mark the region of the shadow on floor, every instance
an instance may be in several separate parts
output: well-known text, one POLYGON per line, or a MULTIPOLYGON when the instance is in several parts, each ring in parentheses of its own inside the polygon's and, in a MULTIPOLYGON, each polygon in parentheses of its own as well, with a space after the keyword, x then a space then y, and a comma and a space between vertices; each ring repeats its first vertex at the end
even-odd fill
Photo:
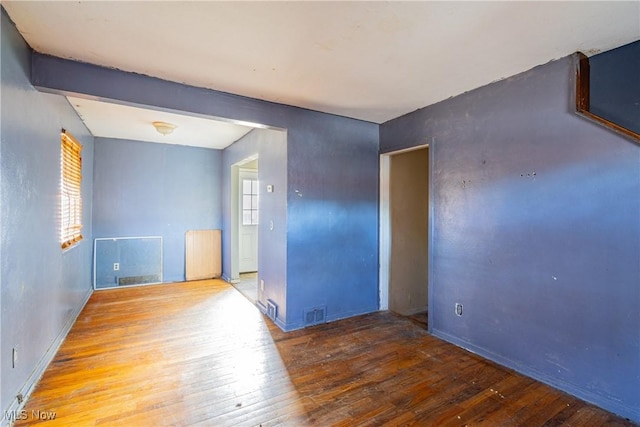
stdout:
POLYGON ((422 328, 427 329, 428 322, 428 318, 426 310, 425 312, 423 312, 417 313, 412 315, 404 316, 405 317, 422 328))

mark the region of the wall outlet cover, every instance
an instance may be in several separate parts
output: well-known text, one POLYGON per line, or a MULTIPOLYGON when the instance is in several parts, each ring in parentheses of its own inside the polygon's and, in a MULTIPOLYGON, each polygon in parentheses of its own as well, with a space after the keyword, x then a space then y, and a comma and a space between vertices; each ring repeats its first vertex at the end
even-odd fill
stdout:
POLYGON ((463 310, 463 305, 459 303, 456 303, 455 306, 455 314, 458 316, 462 316, 463 310))

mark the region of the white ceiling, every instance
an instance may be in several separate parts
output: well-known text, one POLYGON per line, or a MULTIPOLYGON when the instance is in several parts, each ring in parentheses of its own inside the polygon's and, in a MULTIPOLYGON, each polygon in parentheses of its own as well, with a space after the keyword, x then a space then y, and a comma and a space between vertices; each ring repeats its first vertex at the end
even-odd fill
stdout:
POLYGON ((223 149, 239 139, 254 128, 250 127, 209 119, 165 112, 74 97, 66 97, 72 106, 95 137, 103 137, 192 146, 216 149, 223 149), (170 135, 160 135, 152 125, 153 121, 163 121, 177 126, 170 135))
MULTIPOLYGON (((483 85, 518 73, 579 50, 589 55, 640 39, 640 1, 502 1, 332 2, 205 2, 118 2, 69 1, 65 2, 18 2, 1 0, 3 5, 28 43, 39 52, 158 77, 174 81, 380 123, 483 85)), ((98 129, 98 119, 85 112, 90 130, 98 129)))

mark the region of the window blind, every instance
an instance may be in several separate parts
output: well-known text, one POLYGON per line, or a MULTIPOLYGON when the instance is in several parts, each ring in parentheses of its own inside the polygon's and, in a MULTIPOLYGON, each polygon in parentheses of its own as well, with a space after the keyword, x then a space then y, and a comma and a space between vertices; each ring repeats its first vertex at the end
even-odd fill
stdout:
POLYGON ((61 247, 64 249, 73 245, 82 239, 82 201, 81 192, 82 170, 82 160, 81 156, 82 146, 76 139, 64 130, 61 132, 61 173, 60 196, 60 216, 61 220, 60 235, 61 247))

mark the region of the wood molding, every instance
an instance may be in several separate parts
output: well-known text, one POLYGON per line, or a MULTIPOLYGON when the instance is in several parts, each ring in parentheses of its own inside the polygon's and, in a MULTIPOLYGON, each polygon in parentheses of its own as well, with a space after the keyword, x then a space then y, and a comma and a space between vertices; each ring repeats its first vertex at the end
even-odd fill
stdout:
POLYGON ((640 143, 640 134, 610 121, 598 115, 594 114, 590 111, 590 71, 589 58, 581 52, 576 52, 576 91, 575 95, 576 107, 576 113, 580 116, 612 130, 617 133, 628 138, 632 139, 633 142, 640 143))
POLYGON ((577 55, 576 68, 576 107, 578 112, 582 112, 589 111, 590 103, 589 93, 590 83, 590 69, 589 60, 587 56, 580 52, 575 55, 577 55))
POLYGON ((632 139, 635 142, 640 144, 640 134, 621 126, 607 120, 588 111, 582 111, 578 110, 577 113, 578 115, 587 119, 595 123, 599 124, 608 128, 612 130, 617 133, 632 139))

